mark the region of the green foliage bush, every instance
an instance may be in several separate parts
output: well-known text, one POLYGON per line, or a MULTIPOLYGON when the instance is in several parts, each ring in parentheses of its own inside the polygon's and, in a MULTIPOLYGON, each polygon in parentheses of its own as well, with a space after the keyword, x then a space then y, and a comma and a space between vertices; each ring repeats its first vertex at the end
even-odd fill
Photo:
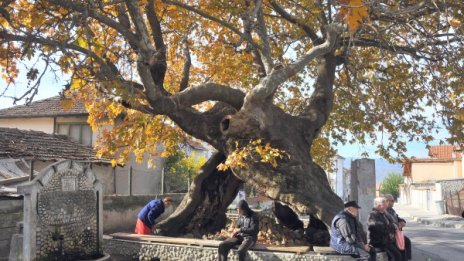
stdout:
POLYGON ((380 189, 381 194, 392 194, 395 199, 396 200, 399 196, 399 184, 403 183, 403 176, 397 173, 389 173, 387 177, 385 178, 381 184, 380 189))
POLYGON ((194 151, 188 155, 185 152, 182 146, 179 146, 166 160, 165 169, 166 173, 165 178, 165 184, 166 192, 185 192, 190 184, 188 184, 197 174, 202 165, 208 160, 203 156, 197 156, 194 151))

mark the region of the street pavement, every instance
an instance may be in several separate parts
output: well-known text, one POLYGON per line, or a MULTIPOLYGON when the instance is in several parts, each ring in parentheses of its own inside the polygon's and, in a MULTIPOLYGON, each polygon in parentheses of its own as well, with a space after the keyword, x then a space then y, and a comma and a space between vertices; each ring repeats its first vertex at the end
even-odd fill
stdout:
POLYGON ((450 215, 437 215, 432 212, 420 210, 409 205, 395 205, 394 208, 401 217, 408 221, 404 230, 405 235, 411 239, 413 247, 413 261, 464 261, 464 218, 450 215))

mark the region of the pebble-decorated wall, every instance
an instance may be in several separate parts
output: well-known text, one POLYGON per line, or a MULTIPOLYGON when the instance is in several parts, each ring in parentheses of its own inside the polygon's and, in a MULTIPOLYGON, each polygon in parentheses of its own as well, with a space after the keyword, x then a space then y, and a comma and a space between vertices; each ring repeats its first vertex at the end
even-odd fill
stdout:
POLYGON ((49 180, 38 194, 38 219, 36 239, 37 247, 37 258, 48 258, 51 256, 65 260, 74 259, 98 254, 97 243, 97 222, 96 218, 97 206, 97 198, 96 193, 93 189, 93 186, 81 170, 75 169, 64 169, 55 173, 49 180))
POLYGON ((101 219, 100 215, 102 202, 101 187, 88 165, 70 161, 65 161, 56 164, 43 171, 30 185, 31 196, 26 193, 25 205, 29 201, 27 197, 31 198, 31 211, 26 211, 31 217, 32 224, 28 224, 30 233, 32 238, 30 241, 25 235, 26 243, 26 249, 31 249, 31 260, 84 260, 93 259, 101 256, 101 219))

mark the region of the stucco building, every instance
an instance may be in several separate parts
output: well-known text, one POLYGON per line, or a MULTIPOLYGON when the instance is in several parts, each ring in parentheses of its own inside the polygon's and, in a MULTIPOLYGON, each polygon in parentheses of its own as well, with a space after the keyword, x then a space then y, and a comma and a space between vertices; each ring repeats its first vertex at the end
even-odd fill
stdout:
POLYGON ((462 165, 463 159, 462 149, 460 146, 446 145, 432 146, 429 149, 429 158, 414 158, 408 159, 403 162, 404 172, 403 170, 404 184, 400 185, 400 201, 405 204, 410 204, 423 209, 433 211, 437 213, 445 213, 457 215, 461 215, 464 210, 464 179, 464 174, 462 165))
MULTIPOLYGON (((28 105, 21 105, 0 110, 0 127, 13 128, 24 130, 40 131, 49 134, 60 134, 68 136, 73 140, 88 146, 94 146, 99 132, 93 132, 89 124, 87 123, 88 113, 83 103, 75 103, 73 107, 64 109, 62 99, 59 95, 50 98, 33 102, 28 105)), ((137 163, 133 156, 132 159, 123 166, 116 168, 114 177, 115 179, 114 194, 158 194, 161 190, 161 174, 164 163, 164 159, 160 157, 154 157, 155 168, 148 166, 147 160, 141 163, 137 163)))

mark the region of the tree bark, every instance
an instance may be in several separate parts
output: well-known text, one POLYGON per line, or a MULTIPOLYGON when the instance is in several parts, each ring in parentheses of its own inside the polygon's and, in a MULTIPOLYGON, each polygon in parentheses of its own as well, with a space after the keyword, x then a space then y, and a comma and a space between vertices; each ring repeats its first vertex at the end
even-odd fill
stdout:
MULTIPOLYGON (((329 114, 328 110, 332 107, 332 92, 333 76, 328 78, 334 71, 333 55, 326 55, 321 61, 319 76, 327 79, 317 79, 317 93, 307 115, 293 116, 286 113, 266 99, 262 100, 257 99, 250 101, 237 112, 229 109, 230 113, 219 121, 217 116, 224 115, 222 111, 206 123, 203 133, 209 130, 209 135, 195 135, 199 138, 205 140, 202 136, 215 137, 215 148, 222 152, 206 163, 201 173, 193 182, 190 194, 185 197, 182 203, 171 218, 159 225, 164 234, 175 235, 191 232, 198 236, 210 232, 217 231, 225 225, 225 210, 236 194, 240 180, 253 187, 260 193, 270 198, 288 204, 297 214, 311 214, 317 217, 329 226, 333 217, 343 208, 342 200, 331 190, 324 170, 312 161, 310 150, 313 141, 329 114), (243 146, 256 139, 260 139, 275 148, 285 151, 286 155, 283 159, 279 160, 277 167, 273 168, 270 164, 261 162, 259 156, 247 158, 245 167, 223 173, 216 170, 216 166, 228 155, 236 150, 236 144, 243 146)), ((196 132, 202 128, 195 128, 196 132)))
POLYGON ((213 155, 204 165, 201 169, 199 174, 194 180, 191 185, 190 193, 186 194, 178 207, 170 217, 156 225, 155 228, 158 229, 160 234, 171 236, 177 236, 191 233, 196 237, 200 237, 205 234, 214 233, 225 227, 226 223, 226 217, 225 213, 229 205, 235 197, 238 191, 239 186, 242 182, 238 179, 229 171, 222 172, 217 170, 217 165, 223 162, 226 158, 224 154, 218 152, 213 155))

